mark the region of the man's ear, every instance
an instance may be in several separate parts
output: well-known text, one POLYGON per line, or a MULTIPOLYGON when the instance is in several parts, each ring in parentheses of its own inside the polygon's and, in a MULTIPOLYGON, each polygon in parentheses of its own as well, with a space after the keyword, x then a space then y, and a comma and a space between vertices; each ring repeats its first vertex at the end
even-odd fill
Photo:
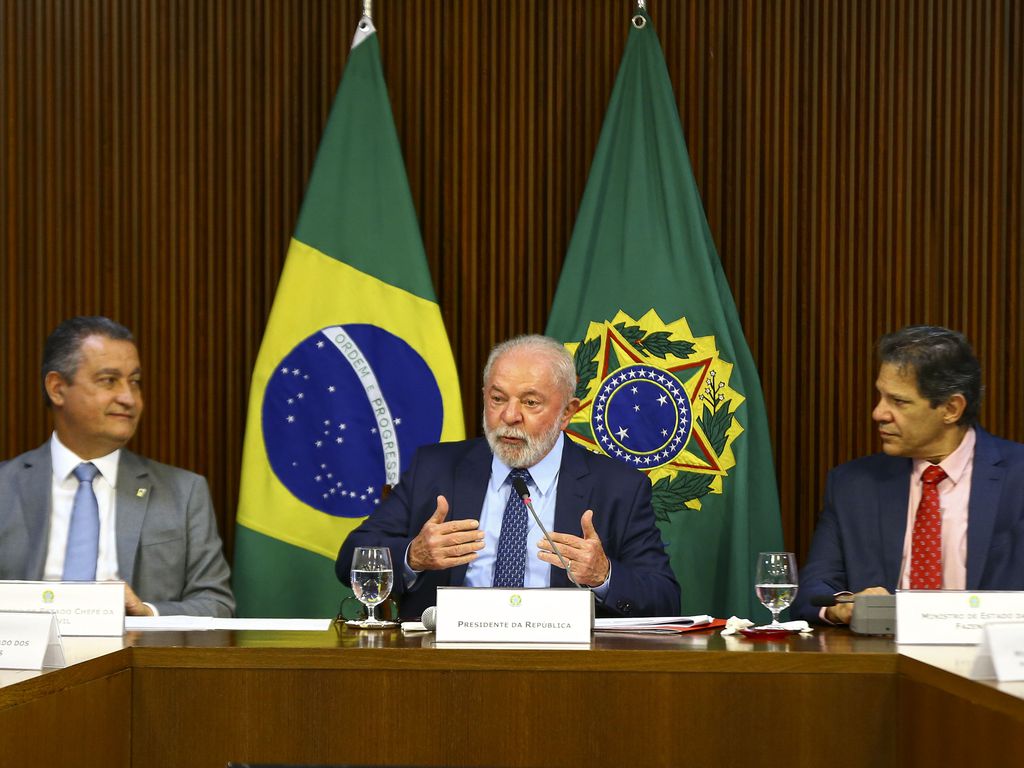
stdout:
POLYGON ((579 410, 581 402, 579 399, 574 397, 568 402, 562 415, 562 429, 565 429, 573 415, 579 410))
POLYGON ((44 384, 46 392, 52 404, 56 406, 63 406, 65 398, 65 391, 68 385, 64 378, 57 371, 49 371, 44 378, 44 384))
POLYGON ((941 407, 943 410, 943 418, 945 424, 952 425, 958 423, 966 408, 966 399, 962 393, 956 393, 949 398, 941 407))

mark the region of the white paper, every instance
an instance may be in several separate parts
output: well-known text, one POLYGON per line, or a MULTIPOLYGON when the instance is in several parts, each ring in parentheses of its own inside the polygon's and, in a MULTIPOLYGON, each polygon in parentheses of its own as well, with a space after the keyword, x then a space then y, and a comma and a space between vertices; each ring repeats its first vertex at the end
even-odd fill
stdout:
POLYGON ((990 679, 995 678, 1002 682, 1024 681, 1024 622, 1005 622, 1003 623, 990 623, 985 626, 981 643, 970 674, 972 679, 990 679))
POLYGON ((332 619, 308 619, 240 618, 222 619, 213 619, 213 629, 228 630, 262 630, 285 631, 326 631, 331 627, 332 619))
POLYGON ((190 616, 161 616, 125 617, 125 631, 192 631, 225 630, 324 631, 330 628, 332 619, 288 619, 266 618, 221 618, 190 616))
POLYGON ((594 629, 611 628, 646 627, 665 625, 674 625, 693 626, 713 622, 713 617, 706 615, 696 615, 694 616, 671 616, 649 617, 613 618, 599 618, 595 620, 594 629))

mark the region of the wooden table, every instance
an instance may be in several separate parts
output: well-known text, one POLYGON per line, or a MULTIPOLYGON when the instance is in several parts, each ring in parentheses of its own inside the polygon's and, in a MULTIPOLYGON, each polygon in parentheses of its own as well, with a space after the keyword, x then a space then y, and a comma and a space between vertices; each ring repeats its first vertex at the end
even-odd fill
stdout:
POLYGON ((434 647, 431 636, 404 636, 398 631, 371 633, 346 630, 322 632, 153 632, 134 634, 65 669, 22 675, 0 688, 0 766, 76 766, 224 768, 227 761, 396 765, 518 766, 756 764, 783 757, 788 766, 930 766, 1024 759, 1024 699, 1006 686, 971 681, 927 657, 902 655, 889 639, 856 636, 844 629, 827 629, 777 642, 707 634, 650 637, 597 634, 589 650, 445 649, 434 647))

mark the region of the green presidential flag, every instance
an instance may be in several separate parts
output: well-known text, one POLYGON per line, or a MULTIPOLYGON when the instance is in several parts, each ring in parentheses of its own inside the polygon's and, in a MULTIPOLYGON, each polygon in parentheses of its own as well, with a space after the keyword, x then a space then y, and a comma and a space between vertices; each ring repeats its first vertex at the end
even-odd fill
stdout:
POLYGON ((400 472, 420 445, 464 437, 464 425, 453 357, 431 281, 383 77, 377 35, 369 17, 361 19, 320 146, 253 373, 244 448, 233 582, 240 616, 334 616, 346 591, 335 577, 334 559, 343 540, 380 502, 384 487, 397 483, 400 472))
POLYGON ((754 595, 755 558, 759 551, 782 548, 779 506, 769 434, 760 383, 705 216, 691 167, 670 79, 658 38, 644 11, 635 16, 606 115, 548 323, 547 334, 563 341, 575 356, 582 407, 567 429, 572 439, 628 463, 651 477, 655 513, 681 587, 683 613, 767 618, 754 595))

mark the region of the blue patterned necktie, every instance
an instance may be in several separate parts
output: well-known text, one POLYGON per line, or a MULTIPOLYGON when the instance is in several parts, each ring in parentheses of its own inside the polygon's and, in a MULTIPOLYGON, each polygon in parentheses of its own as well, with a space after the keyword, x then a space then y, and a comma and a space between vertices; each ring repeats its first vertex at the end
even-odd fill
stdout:
POLYGON ((503 516, 497 550, 493 581, 493 587, 503 587, 520 588, 524 586, 527 556, 527 533, 529 525, 528 511, 522 499, 511 486, 513 479, 518 477, 529 483, 532 479, 527 469, 514 469, 508 474, 507 483, 510 487, 510 493, 503 516))
POLYGON ((96 576, 99 536, 99 514, 97 500, 91 483, 98 473, 98 469, 91 463, 81 463, 72 471, 79 483, 73 502, 63 574, 64 581, 93 581, 96 576))

